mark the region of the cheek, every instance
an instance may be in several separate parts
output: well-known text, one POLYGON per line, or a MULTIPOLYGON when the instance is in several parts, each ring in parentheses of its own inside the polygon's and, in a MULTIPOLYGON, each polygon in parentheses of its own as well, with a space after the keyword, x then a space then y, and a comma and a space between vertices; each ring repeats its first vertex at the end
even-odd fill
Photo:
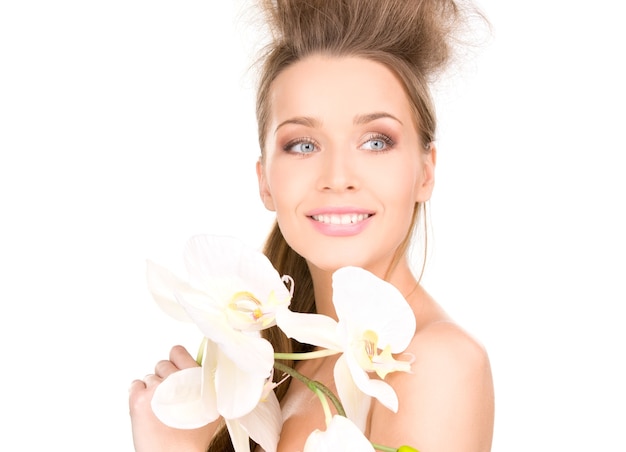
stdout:
POLYGON ((405 239, 406 235, 411 229, 417 197, 415 187, 418 181, 415 171, 405 168, 398 168, 395 173, 395 177, 385 179, 384 184, 381 184, 379 193, 382 193, 386 200, 386 213, 385 218, 388 220, 387 225, 391 236, 400 243, 405 239))
POLYGON ((303 175, 299 174, 296 168, 291 165, 285 165, 280 162, 276 162, 269 167, 267 173, 267 184, 276 208, 277 215, 281 216, 281 213, 294 207, 302 193, 304 185, 303 180, 303 175))
POLYGON ((282 195, 286 192, 285 187, 289 183, 284 176, 284 171, 281 171, 280 165, 272 164, 268 169, 266 174, 267 180, 267 185, 273 199, 275 203, 280 203, 282 195))
POLYGON ((378 169, 378 175, 376 179, 371 179, 377 181, 378 190, 386 199, 390 203, 395 207, 400 207, 414 204, 417 200, 417 192, 416 188, 419 184, 419 170, 418 165, 405 162, 404 164, 393 165, 394 167, 383 170, 378 169), (380 176, 384 174, 388 175, 385 178, 380 176))

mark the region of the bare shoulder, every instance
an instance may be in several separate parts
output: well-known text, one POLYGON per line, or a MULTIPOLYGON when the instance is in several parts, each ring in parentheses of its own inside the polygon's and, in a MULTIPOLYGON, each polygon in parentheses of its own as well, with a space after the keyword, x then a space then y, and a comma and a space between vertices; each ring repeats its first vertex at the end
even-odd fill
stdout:
POLYGON ((479 341, 458 325, 450 321, 439 321, 428 325, 417 333, 406 351, 414 358, 410 374, 395 373, 388 381, 394 388, 400 400, 412 400, 413 410, 430 402, 437 405, 437 410, 444 410, 448 406, 455 410, 463 408, 474 411, 493 404, 493 388, 490 363, 487 351, 479 341))
POLYGON ((493 429, 494 399, 491 371, 488 355, 484 346, 458 325, 447 319, 426 324, 417 331, 406 352, 414 358, 410 373, 397 372, 388 375, 385 381, 393 387, 399 399, 399 409, 396 414, 376 402, 372 408, 370 419, 370 437, 373 442, 398 446, 405 444, 411 445, 422 452, 435 451, 453 451, 484 452, 490 450, 493 429))
POLYGON ((455 370, 463 372, 480 370, 489 365, 488 355, 484 346, 474 337, 454 322, 446 320, 431 323, 420 330, 416 333, 406 351, 415 357, 414 371, 427 371, 435 366, 444 366, 446 370, 455 370))

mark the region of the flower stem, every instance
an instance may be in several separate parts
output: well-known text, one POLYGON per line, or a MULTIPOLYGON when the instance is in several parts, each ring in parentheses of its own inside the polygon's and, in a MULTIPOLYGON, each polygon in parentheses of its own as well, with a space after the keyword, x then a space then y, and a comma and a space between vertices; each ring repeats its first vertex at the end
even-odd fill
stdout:
POLYGON ((379 450, 382 452, 399 452, 397 451, 399 450, 394 447, 382 446, 379 444, 372 443, 372 447, 373 445, 374 449, 379 450))
POLYGON ((371 443, 375 450, 377 450, 383 452, 419 452, 418 450, 410 446, 404 445, 399 448, 395 448, 376 444, 375 443, 371 443))
POLYGON ((341 353, 341 351, 332 350, 328 349, 319 350, 310 352, 294 353, 274 353, 274 358, 282 360, 306 360, 319 358, 333 355, 341 353))
POLYGON ((325 421, 327 426, 329 425, 332 419, 332 415, 328 401, 324 394, 320 389, 316 387, 314 391, 320 400, 321 403, 324 411, 325 417, 325 421))
POLYGON ((345 411, 337 396, 324 385, 318 381, 312 380, 297 371, 291 367, 275 361, 274 367, 279 370, 290 375, 306 384, 312 391, 316 392, 321 391, 333 404, 339 415, 346 417, 345 411))
POLYGON ((196 360, 197 364, 201 366, 203 361, 206 348, 207 341, 207 337, 203 337, 203 339, 199 347, 196 360))
POLYGON ((399 450, 398 449, 386 446, 380 445, 373 443, 371 443, 375 450, 377 450, 383 452, 396 452, 399 450))

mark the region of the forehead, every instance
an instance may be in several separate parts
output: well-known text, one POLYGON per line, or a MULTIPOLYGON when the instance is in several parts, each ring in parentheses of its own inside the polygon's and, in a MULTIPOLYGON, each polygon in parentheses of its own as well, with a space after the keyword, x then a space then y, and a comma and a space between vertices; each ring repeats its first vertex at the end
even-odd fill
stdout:
POLYGON ((319 55, 313 55, 293 64, 283 71, 273 82, 271 93, 271 122, 281 121, 292 116, 308 116, 317 117, 325 121, 348 119, 352 120, 353 116, 383 111, 394 115, 407 124, 412 122, 412 114, 408 99, 403 86, 398 77, 385 65, 368 59, 357 57, 334 57, 319 55))

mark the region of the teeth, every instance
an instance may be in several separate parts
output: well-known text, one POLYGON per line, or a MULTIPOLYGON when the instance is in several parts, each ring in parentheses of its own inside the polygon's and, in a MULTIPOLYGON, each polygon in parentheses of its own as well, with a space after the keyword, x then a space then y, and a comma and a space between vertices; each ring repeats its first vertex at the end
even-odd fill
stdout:
POLYGON ((360 222, 368 218, 371 214, 356 214, 341 214, 319 215, 313 215, 312 218, 317 221, 325 224, 342 225, 352 224, 360 222))

